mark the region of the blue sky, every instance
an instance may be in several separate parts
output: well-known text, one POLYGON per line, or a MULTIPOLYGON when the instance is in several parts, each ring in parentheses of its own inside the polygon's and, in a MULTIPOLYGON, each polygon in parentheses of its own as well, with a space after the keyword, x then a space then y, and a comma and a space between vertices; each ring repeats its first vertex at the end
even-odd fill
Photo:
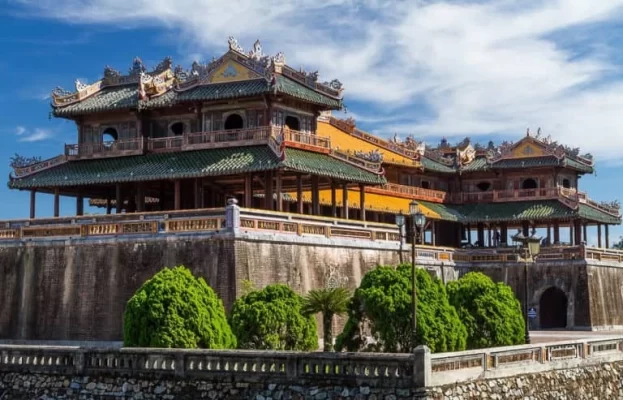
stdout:
MULTIPOLYGON (((56 85, 72 90, 74 78, 92 82, 100 78, 105 64, 126 71, 134 57, 139 55, 148 66, 155 66, 164 56, 171 55, 176 63, 188 67, 193 60, 206 61, 226 51, 227 37, 233 34, 246 49, 259 37, 267 54, 284 51, 288 64, 320 71, 321 80, 339 79, 344 83, 348 116, 353 116, 361 127, 384 136, 412 134, 434 144, 444 135, 454 142, 468 135, 477 141, 518 140, 529 126, 534 131, 539 127, 554 139, 595 154, 598 174, 581 179, 581 188, 597 200, 621 200, 623 179, 620 172, 623 143, 623 84, 622 63, 623 0, 543 0, 526 7, 524 1, 506 0, 459 1, 301 0, 239 0, 232 2, 189 0, 96 0, 0 0, 0 71, 2 78, 0 126, 5 138, 0 154, 8 178, 8 160, 13 153, 51 157, 62 152, 64 143, 76 142, 76 128, 71 122, 49 118, 49 94, 56 85)), ((0 219, 28 216, 28 194, 9 190, 2 184, 0 219)), ((38 216, 52 214, 52 196, 40 195, 37 200, 38 216)), ((62 202, 61 213, 68 216, 76 211, 73 200, 62 202)), ((613 238, 623 233, 619 228, 611 230, 613 238)))

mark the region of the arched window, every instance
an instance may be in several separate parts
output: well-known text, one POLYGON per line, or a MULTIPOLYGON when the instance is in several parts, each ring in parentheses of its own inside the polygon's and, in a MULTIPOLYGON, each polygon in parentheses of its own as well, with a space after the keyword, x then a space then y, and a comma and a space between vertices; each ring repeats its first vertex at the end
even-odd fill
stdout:
POLYGON ((118 133, 116 129, 111 127, 105 129, 102 133, 102 142, 104 143, 108 143, 113 142, 118 140, 118 133))
POLYGON ((289 128, 293 130, 300 130, 300 123, 299 118, 292 116, 287 116, 285 119, 285 125, 289 128))
POLYGON ((226 119, 224 125, 224 129, 226 130, 243 129, 244 127, 244 121, 242 117, 238 114, 230 114, 226 119))
POLYGON ((173 122, 169 127, 169 129, 173 134, 175 136, 180 136, 184 134, 185 128, 185 124, 182 122, 173 122))
POLYGON ((490 190, 491 186, 491 183, 487 181, 482 181, 484 182, 479 182, 476 186, 479 190, 484 192, 490 190))
POLYGON ((571 187, 571 183, 569 179, 566 178, 562 180, 562 184, 563 188, 569 188, 571 187))
POLYGON ((522 189, 537 189, 538 187, 537 181, 535 179, 531 178, 526 178, 528 179, 523 180, 522 185, 522 189))

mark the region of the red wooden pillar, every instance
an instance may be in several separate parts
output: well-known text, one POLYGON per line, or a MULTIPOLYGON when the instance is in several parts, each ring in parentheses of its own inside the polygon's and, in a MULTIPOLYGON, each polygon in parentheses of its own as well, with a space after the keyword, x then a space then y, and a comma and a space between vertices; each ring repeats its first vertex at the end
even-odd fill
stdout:
POLYGON ((366 221, 365 197, 365 188, 364 184, 360 184, 359 186, 360 194, 360 218, 362 221, 366 221))
POLYGON ((296 181, 297 189, 297 205, 296 212, 300 214, 304 214, 303 199, 302 181, 302 177, 301 175, 297 175, 296 181))
POLYGON ((343 199, 342 204, 342 218, 344 219, 348 219, 349 217, 348 195, 348 185, 349 184, 345 183, 342 186, 342 195, 343 199))
POLYGON ((180 210, 181 208, 181 181, 179 180, 175 180, 174 183, 174 209, 176 210, 180 210))
POLYGON ((30 192, 30 218, 33 219, 35 218, 36 204, 36 190, 34 189, 33 188, 30 192))
POLYGON ((55 188, 54 191, 54 217, 59 217, 60 209, 60 190, 59 188, 55 188))

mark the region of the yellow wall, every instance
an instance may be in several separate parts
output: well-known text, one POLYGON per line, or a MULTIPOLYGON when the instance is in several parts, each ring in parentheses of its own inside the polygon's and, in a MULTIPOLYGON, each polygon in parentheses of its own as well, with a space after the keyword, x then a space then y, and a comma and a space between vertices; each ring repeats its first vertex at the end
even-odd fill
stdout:
MULTIPOLYGON (((402 211, 403 214, 409 214, 409 203, 413 200, 374 193, 365 193, 366 210, 393 213, 398 213, 402 211)), ((360 192, 357 190, 348 190, 348 200, 349 208, 355 209, 359 209, 360 192)), ((331 189, 319 190, 319 197, 321 205, 331 205, 331 189)), ((436 219, 441 219, 439 214, 425 207, 420 202, 420 208, 427 218, 436 219)), ((342 189, 336 189, 336 206, 342 207, 342 189)), ((311 202, 311 191, 303 191, 303 201, 307 203, 311 202)), ((289 195, 292 199, 296 199, 296 192, 290 192, 289 195)))
POLYGON ((376 150, 383 154, 384 162, 404 164, 412 166, 414 161, 410 159, 374 145, 366 141, 351 135, 331 125, 330 123, 322 121, 318 121, 318 125, 317 132, 318 136, 331 137, 331 145, 334 149, 339 148, 339 150, 346 151, 350 150, 351 152, 358 151, 368 152, 376 150))
POLYGON ((530 140, 526 140, 526 142, 517 146, 516 148, 512 150, 512 158, 520 158, 539 157, 546 156, 543 147, 539 145, 534 143, 530 140))
POLYGON ((216 83, 240 81, 259 78, 261 76, 240 64, 232 60, 227 60, 212 73, 209 78, 209 83, 216 83))

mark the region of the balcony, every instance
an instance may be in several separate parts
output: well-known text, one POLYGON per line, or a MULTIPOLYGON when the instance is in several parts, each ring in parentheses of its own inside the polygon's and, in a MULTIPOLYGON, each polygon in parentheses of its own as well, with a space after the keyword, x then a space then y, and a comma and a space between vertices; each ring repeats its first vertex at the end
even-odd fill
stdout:
POLYGON ((94 143, 72 144, 65 144, 65 156, 71 159, 76 159, 89 158, 87 159, 114 157, 134 155, 142 154, 144 149, 145 144, 143 138, 132 138, 134 139, 120 140, 110 142, 94 143))
POLYGON ((402 185, 392 183, 388 183, 380 187, 370 187, 365 190, 375 193, 412 199, 428 201, 438 203, 443 203, 448 201, 450 197, 450 193, 443 191, 435 190, 418 187, 402 185))
POLYGON ((560 195, 560 190, 556 187, 552 188, 525 189, 507 190, 497 190, 482 192, 466 192, 456 193, 452 195, 452 201, 455 203, 486 203, 497 202, 520 201, 558 199, 560 195))

